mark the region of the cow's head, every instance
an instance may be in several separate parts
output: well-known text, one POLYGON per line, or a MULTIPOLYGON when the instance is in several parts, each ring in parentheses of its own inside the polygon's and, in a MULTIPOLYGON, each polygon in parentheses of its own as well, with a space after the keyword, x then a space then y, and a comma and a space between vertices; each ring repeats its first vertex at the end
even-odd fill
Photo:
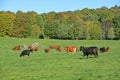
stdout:
POLYGON ((80 46, 80 51, 83 51, 84 50, 84 46, 80 46))

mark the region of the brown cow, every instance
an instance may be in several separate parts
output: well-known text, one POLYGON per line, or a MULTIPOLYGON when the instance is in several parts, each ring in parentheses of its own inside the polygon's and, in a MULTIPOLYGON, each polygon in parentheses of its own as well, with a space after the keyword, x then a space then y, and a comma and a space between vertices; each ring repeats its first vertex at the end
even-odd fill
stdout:
POLYGON ((72 52, 76 53, 77 48, 74 46, 67 46, 63 48, 65 49, 64 50, 68 53, 68 52, 72 52))
POLYGON ((11 49, 13 50, 21 50, 21 47, 20 46, 16 46, 11 49))
POLYGON ((58 47, 56 50, 60 52, 62 51, 61 48, 62 47, 58 47))
POLYGON ((50 45, 49 48, 51 49, 55 49, 60 52, 61 52, 61 47, 59 46, 54 45, 50 45))
POLYGON ((30 49, 34 51, 38 51, 39 44, 35 42, 35 43, 32 44, 28 46, 28 49, 30 49))
POLYGON ((28 48, 29 49, 34 50, 32 51, 37 51, 38 49, 38 47, 30 45, 28 48))
POLYGON ((49 48, 45 48, 44 50, 47 54, 50 50, 49 48))
POLYGON ((59 46, 54 45, 50 45, 49 48, 52 49, 57 49, 59 46))

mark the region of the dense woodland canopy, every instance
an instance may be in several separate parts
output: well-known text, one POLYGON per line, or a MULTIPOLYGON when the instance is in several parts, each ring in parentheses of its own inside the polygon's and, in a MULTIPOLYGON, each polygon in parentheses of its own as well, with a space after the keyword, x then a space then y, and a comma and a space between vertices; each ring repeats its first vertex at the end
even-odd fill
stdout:
POLYGON ((95 9, 91 9, 85 8, 81 10, 72 11, 60 12, 56 12, 52 11, 48 13, 45 13, 39 14, 33 11, 24 12, 20 11, 20 10, 15 13, 14 13, 10 11, 0 11, 0 36, 2 37, 6 37, 6 36, 10 37, 27 38, 40 38, 45 39, 43 38, 52 39, 83 39, 92 40, 111 39, 120 39, 120 6, 115 5, 115 6, 110 8, 104 7, 99 8, 95 9))

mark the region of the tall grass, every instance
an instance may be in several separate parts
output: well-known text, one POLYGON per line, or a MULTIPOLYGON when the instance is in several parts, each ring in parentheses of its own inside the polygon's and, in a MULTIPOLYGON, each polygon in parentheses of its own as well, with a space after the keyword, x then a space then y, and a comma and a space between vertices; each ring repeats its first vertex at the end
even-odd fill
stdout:
POLYGON ((0 80, 119 80, 120 78, 120 50, 119 52, 120 46, 120 41, 106 40, 46 40, 34 39, 14 38, 0 38, 0 80), (98 46, 98 48, 105 46, 106 47, 110 47, 110 48, 109 52, 104 53, 100 53, 99 51, 99 56, 98 58, 94 58, 94 56, 92 56, 88 59, 83 59, 82 52, 78 51, 77 52, 76 54, 68 53, 66 53, 63 49, 64 46, 68 46, 66 45, 73 45, 77 47, 79 51, 79 47, 83 45, 86 46, 98 46), (12 48, 17 45, 28 44, 35 43, 33 42, 38 42, 40 45, 39 50, 36 52, 31 53, 29 57, 27 56, 23 57, 19 57, 20 54, 22 50, 20 51, 13 51, 12 48), (44 48, 48 48, 49 46, 50 45, 60 45, 62 48, 62 52, 59 52, 55 50, 51 50, 48 54, 44 52, 44 48))

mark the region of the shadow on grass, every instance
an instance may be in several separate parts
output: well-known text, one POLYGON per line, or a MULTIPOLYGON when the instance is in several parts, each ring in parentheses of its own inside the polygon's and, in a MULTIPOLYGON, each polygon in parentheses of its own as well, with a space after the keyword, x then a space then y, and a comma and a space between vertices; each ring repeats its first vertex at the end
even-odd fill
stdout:
POLYGON ((87 58, 76 58, 81 60, 85 59, 94 58, 96 57, 91 57, 91 56, 87 58))

